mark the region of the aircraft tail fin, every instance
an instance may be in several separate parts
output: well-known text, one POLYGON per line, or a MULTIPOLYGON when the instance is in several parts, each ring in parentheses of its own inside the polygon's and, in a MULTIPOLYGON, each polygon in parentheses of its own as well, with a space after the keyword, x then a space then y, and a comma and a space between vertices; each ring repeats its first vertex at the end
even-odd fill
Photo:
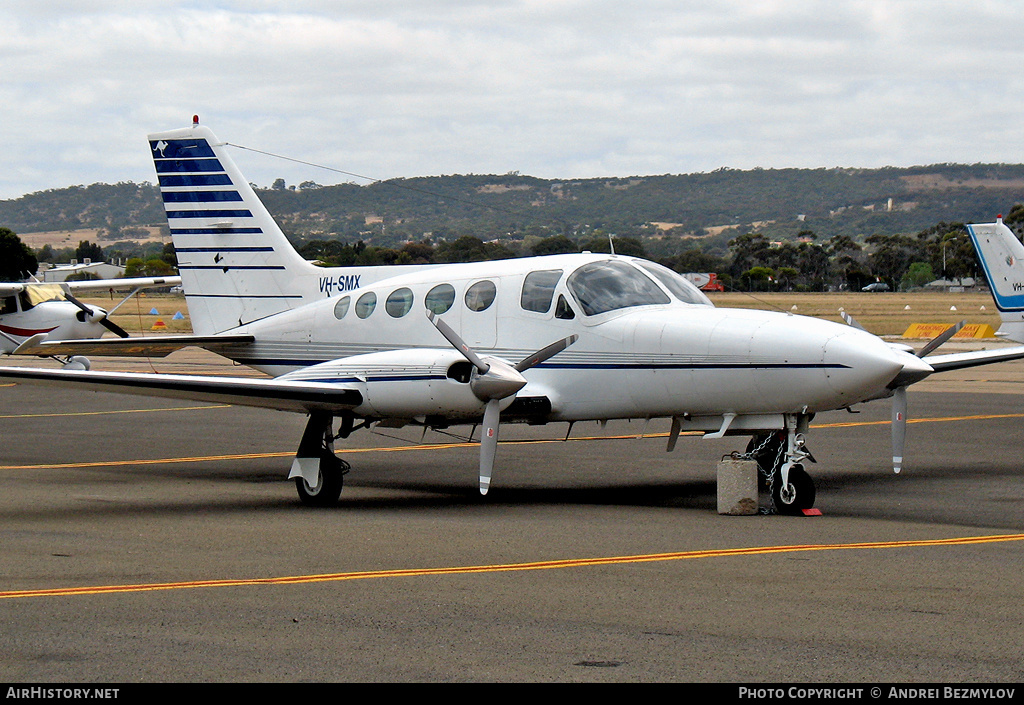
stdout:
POLYGON ((195 334, 211 335, 306 304, 311 298, 307 282, 323 271, 300 257, 226 151, 226 146, 196 120, 192 127, 152 134, 148 137, 195 334))
POLYGON ((991 291, 1002 320, 1002 325, 997 334, 1015 341, 1024 342, 1024 246, 1000 218, 994 223, 967 225, 969 233, 987 277, 991 291))

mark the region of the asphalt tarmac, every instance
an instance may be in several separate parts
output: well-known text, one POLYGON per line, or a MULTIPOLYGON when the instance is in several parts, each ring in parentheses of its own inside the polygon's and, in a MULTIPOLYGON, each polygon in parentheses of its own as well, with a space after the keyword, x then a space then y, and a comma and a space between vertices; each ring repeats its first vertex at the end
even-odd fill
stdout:
POLYGON ((440 682, 1017 683, 1024 674, 1024 474, 1019 431, 1024 419, 1020 378, 994 366, 911 389, 906 468, 898 477, 891 472, 888 401, 816 417, 807 442, 819 463, 808 468, 817 483, 819 517, 721 516, 716 513, 715 464, 724 454, 744 448, 746 438, 682 438, 673 454, 665 453, 667 422, 577 424, 565 442, 566 424, 535 427, 504 425, 490 495, 481 498, 476 491, 477 448, 450 437, 406 428, 356 433, 339 447, 353 467, 337 509, 302 508, 286 475, 305 420, 299 415, 117 395, 1 385, 0 561, 0 682, 440 682))

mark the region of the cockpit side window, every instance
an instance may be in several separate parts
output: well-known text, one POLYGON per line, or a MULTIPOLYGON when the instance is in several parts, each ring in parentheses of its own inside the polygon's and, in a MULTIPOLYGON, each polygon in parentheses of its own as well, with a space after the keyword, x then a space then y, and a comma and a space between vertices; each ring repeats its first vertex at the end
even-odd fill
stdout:
POLYGON ((591 316, 610 311, 630 307, 671 303, 669 297, 648 277, 636 268, 624 262, 613 260, 605 260, 586 264, 577 269, 568 279, 568 288, 587 316, 591 316))
POLYGON ((555 319, 572 320, 577 316, 563 295, 559 294, 555 310, 555 319))
POLYGON ((17 300, 17 296, 10 296, 4 297, 0 301, 0 314, 16 313, 18 311, 17 300))
POLYGON ((545 313, 550 310, 555 288, 562 275, 562 270, 543 270, 529 273, 524 280, 521 296, 521 306, 524 310, 541 313, 545 313))
POLYGON ((685 303, 713 306, 712 302, 694 285, 679 274, 668 268, 653 262, 639 260, 634 262, 651 274, 659 281, 679 300, 685 303))

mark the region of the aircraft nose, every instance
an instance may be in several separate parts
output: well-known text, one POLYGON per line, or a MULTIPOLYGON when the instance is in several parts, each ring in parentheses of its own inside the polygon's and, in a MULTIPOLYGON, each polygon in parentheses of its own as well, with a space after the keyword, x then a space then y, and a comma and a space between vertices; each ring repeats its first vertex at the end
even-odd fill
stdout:
POLYGON ((829 384, 845 403, 854 403, 885 395, 888 385, 905 369, 913 369, 914 363, 903 359, 882 340, 873 335, 852 329, 831 339, 825 344, 824 356, 829 384))

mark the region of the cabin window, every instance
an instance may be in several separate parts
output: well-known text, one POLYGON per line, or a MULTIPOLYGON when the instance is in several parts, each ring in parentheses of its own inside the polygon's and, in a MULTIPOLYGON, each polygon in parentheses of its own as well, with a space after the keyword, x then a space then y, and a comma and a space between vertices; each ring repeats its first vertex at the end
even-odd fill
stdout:
POLYGON ((350 296, 346 295, 339 299, 334 308, 334 314, 337 319, 340 320, 344 318, 348 311, 350 306, 350 296))
POLYGON ((0 303, 0 314, 17 313, 18 309, 17 304, 17 296, 10 296, 8 297, 3 297, 0 303))
POLYGON ((425 306, 428 310, 437 315, 445 313, 453 306, 455 298, 455 290, 452 285, 445 283, 436 286, 429 291, 425 298, 425 306))
POLYGON ((582 308, 585 315, 591 316, 610 311, 630 307, 671 303, 670 298, 648 277, 636 268, 624 262, 615 260, 605 260, 586 264, 577 269, 568 279, 568 286, 573 296, 582 308))
POLYGON ((653 262, 643 261, 636 261, 635 263, 651 274, 669 290, 671 294, 684 303, 713 306, 712 302, 693 284, 677 273, 668 268, 653 262))
POLYGON ((375 292, 367 292, 360 296, 355 305, 355 314, 361 319, 365 319, 372 314, 376 306, 377 298, 375 292))
POLYGON ((525 310, 541 313, 545 313, 550 310, 555 288, 562 275, 562 270, 544 270, 529 273, 524 280, 521 296, 521 307, 525 310))
POLYGON ((411 290, 407 287, 403 287, 392 292, 388 297, 385 304, 385 309, 389 315, 395 318, 400 318, 404 316, 411 310, 414 298, 411 290))
POLYGON ((487 309, 494 301, 496 294, 496 288, 493 282, 485 280, 476 283, 468 288, 464 297, 467 308, 473 311, 482 311, 487 309))

